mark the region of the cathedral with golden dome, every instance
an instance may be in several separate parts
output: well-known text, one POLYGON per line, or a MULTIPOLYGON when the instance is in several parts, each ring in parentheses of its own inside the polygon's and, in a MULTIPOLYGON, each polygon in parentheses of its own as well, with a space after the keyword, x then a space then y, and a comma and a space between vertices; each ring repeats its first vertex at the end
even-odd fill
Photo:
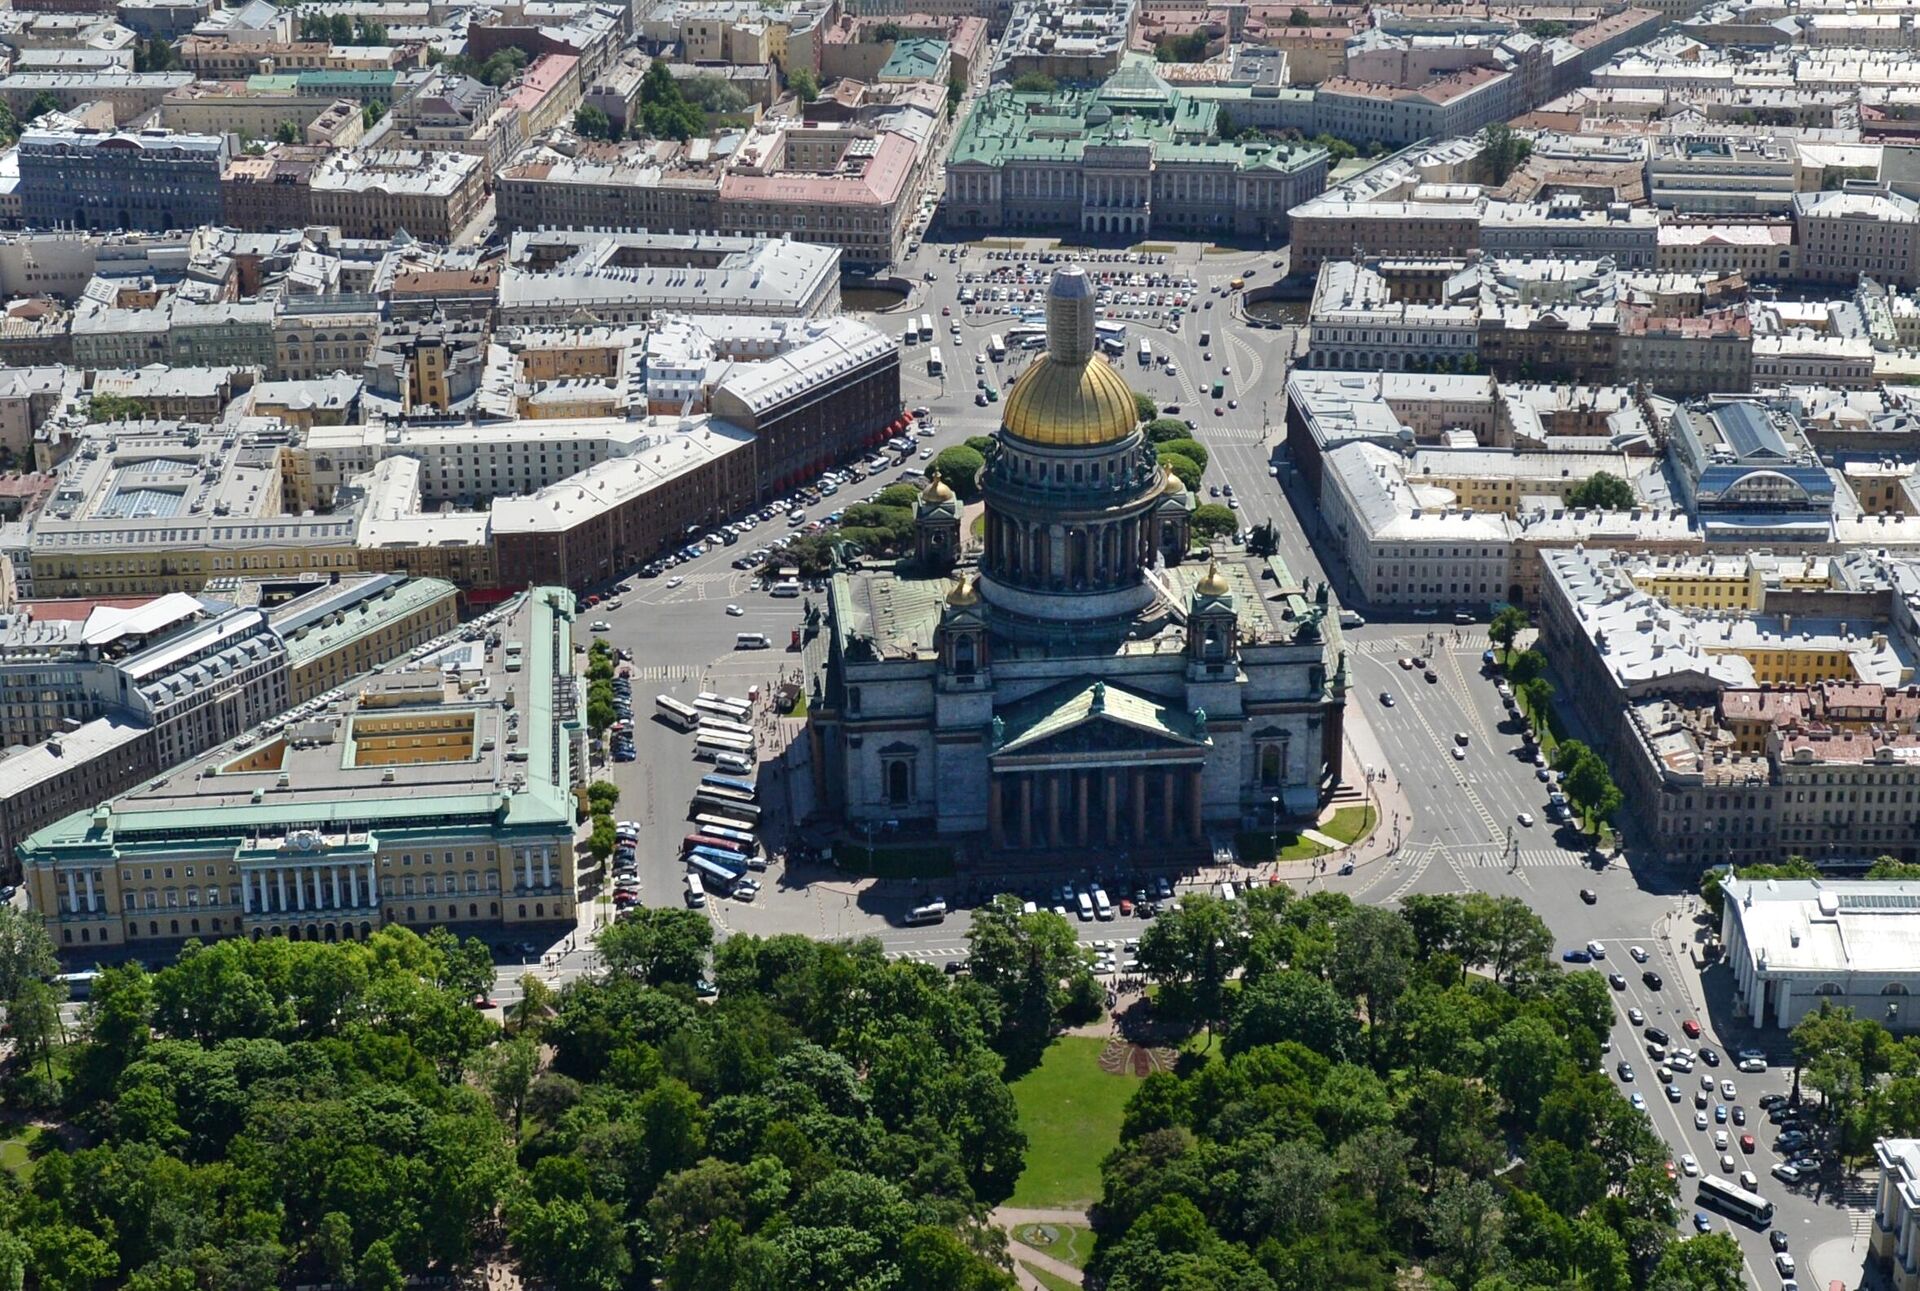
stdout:
POLYGON ((1238 831, 1316 815, 1339 772, 1346 671, 1326 589, 1301 586, 1278 559, 1194 549, 1189 524, 1195 501, 1146 440, 1127 381, 1095 348, 1096 288, 1078 266, 1055 271, 1047 294, 1047 351, 1014 382, 979 482, 980 504, 969 508, 947 481, 931 478, 917 501, 913 553, 897 561, 835 574, 820 649, 810 651, 809 739, 796 753, 811 772, 797 778, 799 815, 824 824, 966 839, 994 851, 1212 850, 1238 831))

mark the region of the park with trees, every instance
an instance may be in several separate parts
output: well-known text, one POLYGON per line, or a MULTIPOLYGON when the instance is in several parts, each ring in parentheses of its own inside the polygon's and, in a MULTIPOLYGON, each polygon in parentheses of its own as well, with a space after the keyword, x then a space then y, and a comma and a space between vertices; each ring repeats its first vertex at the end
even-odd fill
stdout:
MULTIPOLYGON (((641 907, 600 933, 601 972, 556 989, 530 974, 499 1022, 472 1002, 492 989, 494 966, 480 942, 386 927, 361 944, 235 941, 189 946, 174 965, 104 969, 76 1025, 61 1028, 52 947, 32 915, 0 907, 0 986, 12 1045, 4 1071, 10 1138, 0 1139, 0 1284, 49 1291, 184 1291, 326 1283, 368 1291, 503 1267, 535 1289, 1003 1291, 1016 1285, 989 1210, 1065 1156, 1087 1162, 1092 1199, 1086 1282, 1113 1291, 1399 1287, 1415 1272, 1436 1291, 1559 1288, 1732 1291, 1741 1285, 1740 1253, 1724 1235, 1678 1237, 1666 1148, 1599 1069, 1613 1003, 1600 974, 1555 966, 1549 929, 1516 898, 1415 894, 1396 912, 1275 885, 1233 902, 1188 895, 1147 929, 1139 949, 1153 1031, 1177 1058, 1144 1077, 1083 1062, 1065 1092, 1091 1095, 1043 1134, 1030 1092, 1104 1003, 1073 926, 1004 896, 977 913, 967 975, 885 956, 878 942, 736 935, 718 945, 701 912, 641 907)), ((1850 1019, 1819 1017, 1796 1036, 1814 1089, 1883 1089, 1876 1106, 1920 1105, 1910 1053, 1850 1019)))

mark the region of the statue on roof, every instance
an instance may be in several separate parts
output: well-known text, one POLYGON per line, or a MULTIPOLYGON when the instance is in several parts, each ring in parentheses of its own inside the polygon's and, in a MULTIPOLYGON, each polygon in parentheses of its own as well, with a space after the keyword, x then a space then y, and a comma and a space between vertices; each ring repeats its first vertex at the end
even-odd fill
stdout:
POLYGON ((990 727, 991 733, 991 747, 995 749, 1001 747, 1005 740, 1005 722, 1003 718, 997 715, 991 719, 990 727))
POLYGON ((1330 579, 1321 582, 1315 592, 1315 603, 1324 610, 1330 605, 1330 579))
POLYGON ((1208 716, 1204 707, 1197 707, 1192 710, 1191 717, 1196 738, 1203 739, 1207 738, 1207 728, 1208 716))
POLYGON ((1095 681, 1091 691, 1091 709, 1095 712, 1104 712, 1106 697, 1106 685, 1104 681, 1095 681))

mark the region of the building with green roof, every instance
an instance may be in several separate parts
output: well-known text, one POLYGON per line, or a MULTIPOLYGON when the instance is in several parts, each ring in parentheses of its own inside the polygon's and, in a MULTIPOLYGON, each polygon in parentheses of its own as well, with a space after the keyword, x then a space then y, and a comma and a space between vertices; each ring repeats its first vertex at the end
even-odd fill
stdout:
POLYGON ((1284 238, 1288 209, 1325 191, 1329 155, 1318 146, 1265 139, 1231 140, 1218 136, 1226 101, 1219 94, 1195 95, 1174 88, 1158 75, 1151 57, 1130 54, 1112 77, 1097 87, 1072 87, 1043 92, 996 89, 980 101, 961 129, 948 161, 947 218, 957 227, 1145 236, 1152 233, 1284 238))
MULTIPOLYGON (((39 829, 17 847, 31 906, 44 917, 61 953, 83 956, 99 948, 240 936, 327 940, 363 938, 389 922, 465 931, 572 922, 575 909, 574 820, 587 769, 584 692, 572 649, 573 595, 563 587, 532 588, 471 624, 414 649, 403 664, 362 676, 131 789, 39 829)), ((306 627, 331 633, 325 614, 306 627)))

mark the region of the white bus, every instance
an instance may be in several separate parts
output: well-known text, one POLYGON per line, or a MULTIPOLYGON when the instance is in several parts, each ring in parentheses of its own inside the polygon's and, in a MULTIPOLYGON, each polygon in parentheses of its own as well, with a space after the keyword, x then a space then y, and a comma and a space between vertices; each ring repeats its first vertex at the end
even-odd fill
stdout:
POLYGON ((903 334, 903 344, 907 346, 913 346, 917 344, 919 339, 919 334, 916 326, 910 321, 903 334))
POLYGON ((934 328, 931 313, 923 313, 919 320, 919 339, 925 342, 932 342, 934 335, 934 328))
POLYGON ((750 758, 756 752, 753 737, 719 733, 703 730, 696 735, 696 755, 716 756, 724 752, 750 758))
POLYGON ((934 377, 942 376, 944 369, 944 361, 940 347, 936 346, 930 347, 927 360, 927 371, 929 376, 934 377))
POLYGON ((701 714, 703 722, 709 717, 735 722, 743 722, 751 713, 751 707, 746 701, 710 692, 700 692, 693 702, 693 708, 701 714))
POLYGON ((1696 1202, 1704 1207, 1708 1207, 1755 1227, 1763 1227, 1771 1223, 1774 1213, 1774 1205, 1762 1197, 1710 1173, 1700 1178, 1696 1202))
POLYGON ((912 908, 908 913, 905 922, 914 925, 944 922, 948 909, 944 900, 935 900, 912 908))
POLYGON ((694 730, 699 723, 699 715, 694 707, 665 694, 656 695, 656 714, 682 732, 694 730))
POLYGON ((771 647, 771 640, 765 633, 751 632, 736 633, 735 650, 767 649, 771 647))
POLYGON ((1141 366, 1151 366, 1153 358, 1149 339, 1143 338, 1139 341, 1138 352, 1138 361, 1141 366))
POLYGON ((708 715, 703 715, 699 733, 747 738, 752 739, 755 733, 752 727, 746 724, 708 715))
POLYGON ((704 907, 706 903, 706 893, 698 873, 689 873, 686 878, 686 904, 691 908, 697 908, 704 907))
POLYGON ((989 358, 996 362, 1003 360, 1006 353, 1005 342, 1000 334, 994 333, 989 336, 987 343, 986 352, 989 358))
POLYGON ((1124 341, 1127 329, 1125 323, 1107 320, 1100 320, 1095 323, 1096 340, 1124 341))

